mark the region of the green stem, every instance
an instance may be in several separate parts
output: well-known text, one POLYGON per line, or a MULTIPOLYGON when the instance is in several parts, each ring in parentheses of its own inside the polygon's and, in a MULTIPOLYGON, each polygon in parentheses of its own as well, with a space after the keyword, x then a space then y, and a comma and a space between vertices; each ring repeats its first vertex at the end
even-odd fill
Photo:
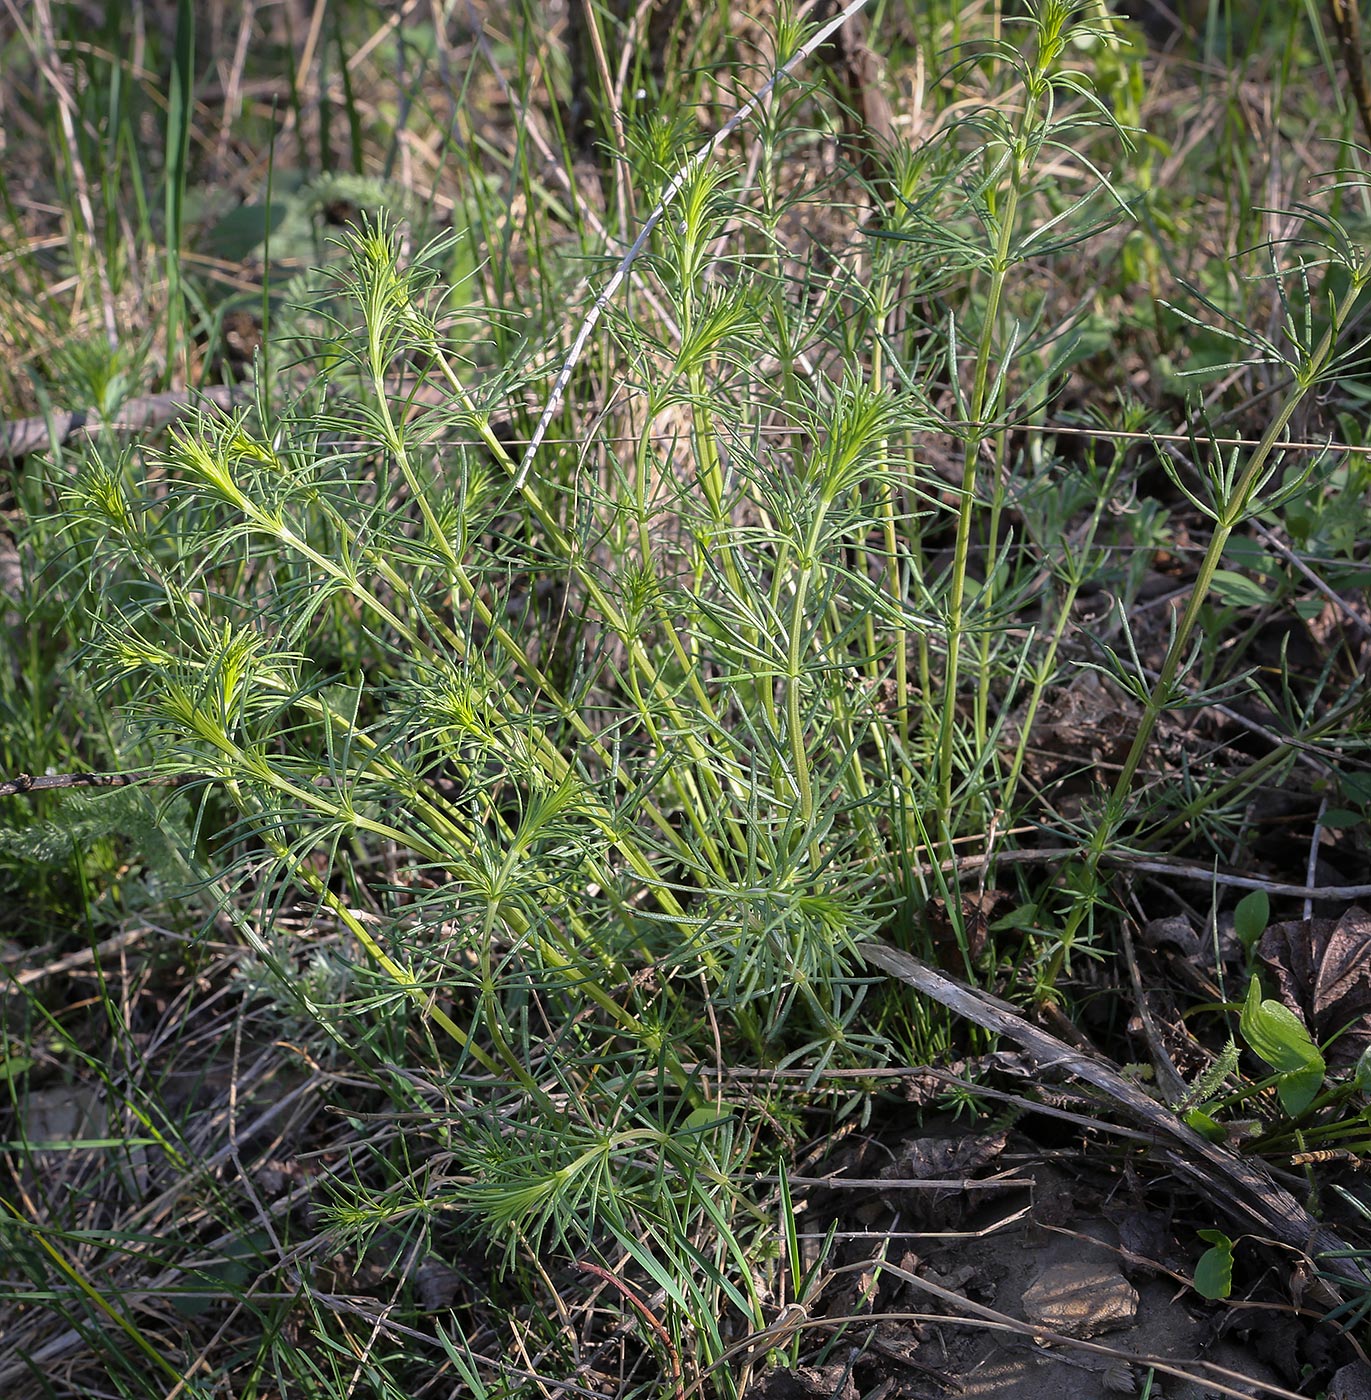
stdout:
POLYGON ((1296 410, 1319 381, 1333 356, 1339 335, 1371 276, 1357 273, 1343 299, 1334 305, 1328 328, 1317 346, 1296 370, 1294 386, 1269 424, 1225 500, 1215 502, 1215 527, 1199 567, 1194 585, 1173 635, 1157 679, 1150 690, 1135 735, 1085 857, 1085 895, 1073 907, 1048 974, 1054 981, 1065 949, 1069 949, 1092 905, 1101 861, 1123 823, 1129 797, 1140 766, 1160 717, 1175 704, 1178 692, 1177 681, 1232 531, 1253 512, 1253 501, 1265 479, 1269 461, 1296 410))
MULTIPOLYGON (((653 666, 640 639, 591 571, 578 562, 580 554, 528 479, 520 488, 523 498, 548 534, 550 546, 566 563, 608 629, 624 642, 630 663, 643 678, 654 702, 663 708, 675 732, 686 746, 696 770, 712 775, 714 765, 726 759, 721 750, 707 750, 677 704, 676 698, 653 666)), ((438 354, 435 361, 465 410, 471 415, 487 447, 512 481, 519 479, 518 464, 513 460, 442 355, 438 354)), ((523 651, 503 627, 498 624, 463 572, 456 576, 463 601, 476 608, 521 670, 531 677, 538 689, 555 695, 546 677, 533 668, 523 651)), ((659 609, 655 613, 685 670, 691 692, 712 718, 712 713, 686 649, 669 620, 659 609)), ((582 740, 598 747, 598 742, 574 708, 564 701, 566 717, 582 740)), ((745 784, 747 775, 735 762, 727 761, 726 768, 730 779, 745 784)))
POLYGON ((1011 264, 1013 236, 1024 170, 1023 140, 1037 111, 1034 89, 1030 86, 1010 162, 1011 172, 1003 209, 998 216, 998 230, 976 360, 959 493, 957 530, 952 564, 947 621, 947 661, 938 745, 937 824, 943 840, 949 844, 955 833, 952 806, 956 711, 961 649, 965 631, 965 588, 976 499, 979 454, 983 440, 992 362, 999 312, 1011 264))
POLYGON ((1073 559, 1068 563, 1067 585, 1059 606, 1057 617, 1048 646, 1034 677, 1027 707, 1020 725, 1019 738, 999 803, 1006 812, 1012 812, 1014 799, 1022 773, 1028 746, 1042 699, 1054 672, 1062 640, 1071 618, 1077 596, 1085 575, 1084 561, 1092 546, 1106 505, 1111 495, 1116 469, 1110 469, 1100 487, 1095 508, 1085 528, 1083 538, 1078 548, 1080 563, 1073 559))

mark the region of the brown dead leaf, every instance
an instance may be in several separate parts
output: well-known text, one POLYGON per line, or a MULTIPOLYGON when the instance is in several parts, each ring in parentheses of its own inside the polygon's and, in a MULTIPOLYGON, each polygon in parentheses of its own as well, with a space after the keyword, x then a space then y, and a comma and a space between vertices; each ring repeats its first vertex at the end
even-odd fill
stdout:
POLYGON ((977 1178, 1002 1155, 1009 1139, 1006 1131, 977 1135, 970 1133, 949 1137, 934 1136, 906 1138, 895 1147, 894 1160, 883 1167, 877 1175, 889 1183, 879 1191, 879 1200, 915 1228, 930 1229, 956 1229, 968 1211, 987 1199, 984 1190, 966 1191, 960 1183, 977 1178), (924 1183, 956 1183, 948 1186, 919 1186, 924 1183))
POLYGON ((857 1390, 851 1374, 852 1367, 841 1362, 825 1367, 778 1368, 767 1371, 757 1379, 747 1392, 747 1400, 856 1400, 857 1390))
POLYGON ((1273 975, 1279 999, 1302 1016, 1315 1041, 1322 1043, 1337 1035, 1327 1054, 1334 1065, 1350 1065, 1371 1042, 1371 914, 1355 905, 1337 920, 1319 919, 1292 921, 1272 925, 1263 934, 1257 951, 1273 975))
MULTIPOLYGON (((1013 907, 1013 898, 1005 892, 991 889, 978 892, 965 892, 960 897, 962 929, 965 937, 967 956, 973 964, 984 952, 991 923, 1008 912, 1013 907)), ((942 895, 930 900, 926 910, 928 930, 940 965, 949 970, 962 971, 965 966, 955 924, 942 895)))
POLYGON ((1357 595, 1326 602, 1321 612, 1305 623, 1310 636, 1325 653, 1346 644, 1351 655, 1359 664, 1364 657, 1368 636, 1371 636, 1371 610, 1365 597, 1357 595))
POLYGON ((895 1162, 883 1169, 881 1175, 893 1182, 967 1178, 999 1157, 1005 1149, 1008 1138, 1007 1131, 981 1135, 966 1134, 953 1137, 925 1137, 908 1139, 898 1148, 895 1162))
POLYGON ((1141 940, 1144 946, 1153 950, 1174 949, 1184 958, 1198 960, 1204 957, 1206 946, 1189 916, 1179 915, 1151 920, 1141 928, 1141 940))

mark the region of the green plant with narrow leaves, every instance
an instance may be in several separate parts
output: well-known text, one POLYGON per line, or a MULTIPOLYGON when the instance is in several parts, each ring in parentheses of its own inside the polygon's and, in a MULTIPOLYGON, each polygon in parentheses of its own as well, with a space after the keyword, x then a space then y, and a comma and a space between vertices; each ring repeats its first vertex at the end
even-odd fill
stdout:
MULTIPOLYGON (((476 372, 449 330, 451 238, 412 248, 386 219, 365 222, 345 239, 346 266, 320 310, 317 370, 299 398, 195 421, 142 473, 93 461, 63 493, 72 546, 106 582, 91 593, 106 683, 133 691, 131 717, 162 773, 198 794, 203 816, 187 858, 220 875, 230 915, 268 969, 289 964, 275 916, 299 900, 374 968, 370 1008, 301 997, 337 1043, 358 1014, 397 1016, 441 1095, 432 1130, 468 1178, 425 1193, 340 1194, 333 1212, 339 1238, 360 1242, 417 1208, 426 1219, 454 1209, 479 1219, 513 1262, 529 1250, 615 1248, 645 1269, 692 1327, 692 1368, 721 1362, 730 1331, 767 1325, 752 1263, 772 1228, 738 1183, 762 1124, 700 1074, 702 1008, 730 1057, 823 1068, 876 1063, 889 1052, 865 1005, 855 947, 879 929, 925 812, 945 835, 969 818, 945 807, 960 752, 984 752, 991 723, 982 709, 964 738, 947 726, 964 649, 988 688, 1002 675, 1038 695, 1055 671, 1051 651, 1031 675, 992 636, 1031 565, 1001 561, 973 625, 965 604, 978 485, 963 481, 951 569, 936 581, 919 564, 935 484, 914 448, 921 433, 954 429, 979 461, 985 416, 1012 411, 1016 347, 1036 342, 1002 322, 999 307, 1035 160, 1054 127, 1067 11, 1052 6, 1021 79, 1032 100, 1022 121, 1001 133, 992 114, 952 127, 928 192, 897 163, 882 237, 865 245, 878 264, 878 302, 844 268, 813 295, 794 285, 779 233, 784 194, 766 225, 751 227, 737 170, 726 161, 693 168, 644 265, 643 296, 671 308, 670 324, 612 304, 596 354, 626 388, 627 410, 568 452, 548 447, 526 473, 496 430, 521 371, 476 372), (966 225, 965 270, 979 287, 953 322, 952 347, 973 327, 975 392, 952 424, 931 405, 936 364, 890 341, 887 374, 860 373, 850 308, 882 335, 898 282, 945 286, 939 248, 905 233, 941 217, 966 225), (853 360, 837 375, 816 375, 805 344, 835 343, 853 360), (396 851, 405 879, 377 884, 367 853, 396 851), (905 666, 908 638, 926 638, 916 679, 905 666), (992 218, 988 247, 972 230, 992 218)), ((681 154, 659 142, 642 191, 664 186, 681 154)), ((967 775, 977 805, 994 771, 979 757, 967 775)), ((1091 202, 1083 185, 1058 226, 1077 228, 1091 202)), ((793 128, 765 128, 780 170, 793 128)), ((987 506, 992 534, 1006 501, 1002 476, 987 506)))
MULTIPOLYGON (((1282 740, 1248 767, 1138 783, 1168 718, 1246 682, 1238 660, 1207 640, 1215 597, 1236 628, 1262 562, 1232 552, 1246 525, 1298 510, 1310 461, 1281 459, 1286 428, 1344 370, 1363 272, 1339 185, 1300 218, 1304 272, 1275 256, 1274 297, 1286 324, 1263 339, 1226 271, 1173 312, 1204 346, 1235 344, 1234 370, 1270 376, 1274 409, 1259 443, 1171 461, 1172 504, 1140 503, 1132 440, 1158 424, 1116 381, 1076 412, 1122 322, 1095 282, 1165 269, 1161 224, 1190 216, 1177 192, 1158 188, 1139 119, 1140 48, 1102 7, 1047 3, 973 30, 957 6, 918 7, 937 118, 912 141, 806 184, 838 115, 814 78, 778 81, 747 130, 746 155, 699 159, 704 139, 679 113, 750 95, 811 33, 782 15, 764 77, 721 6, 670 41, 686 60, 658 75, 640 55, 622 107, 596 90, 612 162, 581 189, 569 144, 549 161, 536 140, 562 118, 556 52, 515 8, 508 34, 471 43, 520 122, 508 148, 446 87, 431 149, 466 156, 449 233, 428 239, 422 202, 360 175, 364 140, 414 155, 401 119, 456 71, 438 33, 377 28, 374 49, 416 81, 396 104, 357 100, 344 20, 319 32, 342 102, 314 112, 290 69, 292 139, 327 159, 348 140, 354 175, 271 185, 217 232, 295 253, 338 198, 365 205, 314 272, 262 289, 268 343, 250 397, 182 423, 162 448, 120 452, 108 437, 32 485, 54 493, 63 548, 49 585, 82 628, 86 673, 101 686, 109 745, 170 786, 159 835, 187 906, 208 909, 206 947, 184 949, 187 1009, 137 1033, 97 997, 115 1040, 206 1063, 190 1089, 148 1057, 100 1066, 35 995, 25 1038, 48 1046, 51 1075, 95 1076, 119 1113, 79 1189, 5 1225, 32 1289, 48 1288, 64 1327, 145 1356, 155 1332, 120 1302, 120 1253, 152 1252, 160 1293, 204 1346, 243 1309, 254 1335, 206 1381, 193 1346, 164 1362, 200 1393, 398 1393, 438 1361, 475 1393, 510 1393, 574 1368, 557 1292, 578 1261, 620 1280, 619 1306, 654 1362, 632 1386, 672 1382, 735 1396, 782 1303, 815 1297, 825 1262, 802 1268, 785 1161, 812 1116, 870 1116, 875 1096, 853 1074, 978 1047, 974 1032, 872 985, 859 946, 885 935, 1023 1000, 1069 996, 1076 958, 1108 959, 1107 861, 1127 844, 1219 841, 1255 786, 1346 739, 1362 700, 1353 692, 1335 717, 1292 684, 1282 740), (1039 722, 1069 679, 1092 667, 1136 707, 1135 735, 1108 792, 1071 804, 1034 764, 1039 722), (1085 601, 1114 593, 1130 603, 1186 506, 1209 523, 1192 596, 1153 669, 1125 614, 1112 633, 1085 601), (1059 878, 1019 866, 1014 912, 978 936, 940 859, 1029 828, 1080 853, 1059 878), (431 1261, 457 1260, 490 1312, 431 1321, 410 1282, 431 1261), (244 1164, 288 1109, 294 1138, 319 1148, 265 1205, 244 1164), (397 1283, 394 1339, 359 1345, 350 1266, 397 1283), (668 195, 672 202, 583 339, 575 332, 636 229, 668 195), (117 1185, 163 1203, 109 1231, 101 1202, 117 1185), (221 1113, 204 1088, 247 1064, 259 1138, 237 1093, 221 1113), (924 906, 942 897, 952 937, 935 947, 924 906), (757 1090, 735 1068, 802 1076, 757 1090), (206 1145, 215 1112, 234 1126, 223 1149, 206 1145), (525 1329, 515 1356, 498 1330, 507 1313, 525 1329)), ((1241 1089, 1308 1125, 1356 1108, 1365 1084, 1330 1085, 1255 982, 1239 1030, 1274 1073, 1241 1089)), ((168 359, 210 323, 182 254, 194 79, 188 27, 179 29, 166 225, 168 359)), ((67 834, 97 842, 146 838, 153 786, 67 834)), ((67 367, 112 405, 142 361, 73 353, 67 367)), ((1337 535, 1339 482, 1327 473, 1301 545, 1337 535)), ((27 1132, 45 1101, 11 1058, 12 1116, 27 1132)), ((1195 1089, 1213 1115, 1236 1108, 1218 1071, 1195 1089)), ((619 37, 614 16, 587 6, 600 45, 619 37)), ((135 1367, 109 1360, 120 1387, 149 1394, 135 1367)), ((0 850, 38 852, 43 824, 0 850)))

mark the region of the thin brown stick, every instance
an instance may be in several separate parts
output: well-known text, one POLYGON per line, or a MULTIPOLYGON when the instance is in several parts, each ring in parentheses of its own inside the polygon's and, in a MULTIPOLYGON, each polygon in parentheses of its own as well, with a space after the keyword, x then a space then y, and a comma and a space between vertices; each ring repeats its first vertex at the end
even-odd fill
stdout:
MULTIPOLYGON (((1035 1183, 1030 1179, 1014 1176, 1011 1170, 986 1178, 918 1179, 895 1176, 888 1178, 864 1178, 788 1176, 787 1181, 791 1186, 820 1187, 836 1190, 858 1189, 866 1191, 945 1190, 974 1191, 983 1189, 1000 1190, 1015 1188, 1032 1188, 1035 1183)), ((772 1178, 757 1178, 764 1181, 772 1178)))
MULTIPOLYGON (((1041 436, 1068 436, 1100 441, 1175 444, 1191 444, 1196 440, 1194 433, 1166 433, 1150 430, 1134 431, 1087 426, 1050 424, 1026 425, 1017 421, 992 420, 978 424, 967 422, 965 430, 1002 431, 1029 430, 1041 436)), ((1325 441, 1290 440, 1282 439, 1272 444, 1273 450, 1323 452, 1333 449, 1353 455, 1371 456, 1371 445, 1357 445, 1325 441)), ((1230 436, 1205 435, 1204 441, 1207 445, 1223 447, 1254 447, 1260 445, 1260 439, 1230 436)))
POLYGON ((117 773, 67 774, 48 774, 36 776, 23 773, 8 781, 0 782, 0 797, 29 795, 48 791, 87 788, 106 788, 141 785, 154 786, 172 786, 204 779, 206 775, 187 774, 167 776, 138 771, 117 773))
POLYGON ((96 962, 127 949, 144 938, 149 931, 147 927, 138 927, 113 936, 92 947, 86 947, 39 967, 31 968, 12 974, 11 980, 0 990, 0 996, 16 994, 32 983, 52 976, 56 976, 96 962))
POLYGON ((1329 0, 1329 10, 1342 48, 1347 77, 1364 131, 1371 142, 1371 93, 1368 89, 1363 48, 1361 38, 1358 0, 1329 0))
MULTIPOLYGON (((1035 1345, 1056 1347, 1129 1363, 1140 1368, 1151 1369, 1237 1400, 1249 1400, 1253 1389, 1281 1400, 1301 1400, 1297 1393, 1201 1359, 1181 1365, 1171 1358, 1129 1352, 1101 1343, 1070 1337, 1020 1320, 990 1308, 893 1265, 884 1263, 847 1266, 834 1273, 849 1272, 851 1268, 877 1268, 936 1296, 946 1304, 967 1309, 964 1314, 949 1316, 943 1313, 895 1311, 875 1315, 864 1313, 785 1321, 789 1333, 903 1321, 971 1327, 1031 1339, 1035 1345)), ((710 1371, 772 1339, 773 1326, 728 1349, 710 1371)), ((702 1388, 705 1376, 692 1384, 686 1400, 702 1388)), ((954 1377, 943 1377, 949 1388, 962 1389, 954 1377)))
POLYGON ((1358 629, 1364 637, 1371 636, 1371 625, 1354 610, 1345 598, 1338 594, 1325 582, 1292 550, 1258 520, 1253 519, 1247 523, 1256 534, 1294 568, 1324 597, 1342 614, 1346 621, 1358 629))
MULTIPOLYGON (((1246 890, 1261 890, 1274 896, 1323 900, 1350 900, 1371 898, 1371 884, 1319 886, 1300 885, 1240 874, 1186 860, 1155 858, 1141 852, 1113 851, 1102 856, 1103 863, 1117 867, 1246 890)), ((937 863, 915 866, 911 873, 924 878, 938 871, 965 876, 980 871, 987 866, 1007 864, 1048 864, 1080 858, 1082 849, 1076 847, 1034 848, 952 858, 937 863)))
POLYGON ((1361 1291, 1371 1288, 1371 1274, 1356 1261, 1345 1242, 1315 1219, 1257 1163, 1210 1142, 1129 1081, 1109 1062, 1075 1050, 1023 1018, 1010 1004, 932 969, 908 953, 874 940, 859 944, 863 959, 970 1021, 1021 1046, 1043 1070, 1055 1070, 1084 1081, 1107 1095, 1135 1125, 1154 1133, 1160 1153, 1173 1171, 1199 1190, 1231 1218, 1270 1237, 1301 1256, 1319 1260, 1325 1274, 1361 1291))
POLYGON ((1134 993, 1134 1006, 1140 1019, 1154 1070, 1157 1085, 1169 1103, 1180 1104, 1186 1101, 1190 1089, 1168 1052, 1152 1015, 1136 954, 1132 932, 1133 920, 1125 915, 1120 922, 1123 952, 1134 993))
POLYGON ((94 409, 57 412, 48 417, 36 417, 0 423, 0 458, 16 459, 36 451, 49 450, 66 442, 81 432, 93 433, 102 427, 121 432, 144 431, 157 428, 206 404, 225 411, 248 396, 246 388, 219 385, 196 391, 175 391, 129 399, 114 416, 105 421, 94 409))
MULTIPOLYGON (((1153 858, 1143 853, 1116 851, 1103 855, 1104 864, 1226 887, 1264 891, 1270 895, 1311 900, 1346 901, 1371 898, 1371 884, 1318 886, 1293 884, 1225 871, 1196 862, 1153 858)), ((0 797, 31 794, 49 791, 95 787, 146 786, 173 786, 213 780, 212 775, 192 773, 170 776, 141 771, 127 773, 32 775, 22 773, 7 781, 0 781, 0 797)), ((925 878, 937 871, 962 877, 1001 865, 1064 862, 1081 857, 1080 847, 1057 847, 1016 850, 949 858, 935 864, 913 866, 912 874, 925 878)))
POLYGON ((245 92, 243 82, 249 46, 255 21, 258 0, 244 0, 239 20, 239 27, 232 58, 226 68, 220 66, 223 77, 223 108, 216 144, 216 161, 221 168, 226 165, 233 125, 241 114, 245 92))
POLYGON ((685 1392, 679 1353, 664 1326, 648 1306, 633 1291, 627 1284, 610 1271, 595 1263, 583 1260, 577 1262, 577 1269, 598 1277, 621 1293, 624 1297, 643 1318, 661 1343, 667 1354, 671 1370, 675 1400, 684 1400, 685 1392))

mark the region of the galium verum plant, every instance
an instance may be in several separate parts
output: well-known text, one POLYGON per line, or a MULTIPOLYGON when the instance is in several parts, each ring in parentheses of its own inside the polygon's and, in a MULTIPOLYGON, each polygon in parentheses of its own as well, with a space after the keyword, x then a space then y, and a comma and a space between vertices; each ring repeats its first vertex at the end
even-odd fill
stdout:
MULTIPOLYGON (((722 1121, 690 1066, 701 979, 730 1036, 764 1057, 807 1047, 819 1062, 853 1053, 860 988, 848 971, 853 943, 874 925, 867 893, 881 804, 869 765, 878 709, 860 671, 845 677, 844 653, 860 650, 863 618, 894 608, 879 581, 852 571, 844 552, 887 501, 885 444, 903 416, 890 396, 852 380, 793 415, 817 446, 802 475, 782 471, 737 436, 739 409, 722 391, 693 444, 711 484, 695 493, 664 472, 654 419, 705 392, 698 365, 724 365, 757 326, 751 310, 703 298, 691 308, 673 382, 655 381, 625 481, 588 498, 610 523, 612 548, 602 551, 600 525, 537 479, 513 490, 516 469, 444 341, 432 246, 402 263, 400 235, 381 222, 354 233, 340 301, 357 316, 347 347, 292 408, 201 416, 147 472, 92 462, 67 492, 71 537, 107 582, 97 591, 104 673, 136 688, 135 714, 167 774, 184 778, 200 802, 193 857, 227 870, 236 918, 265 958, 291 965, 272 916, 301 898, 380 968, 444 1044, 416 1031, 415 1050, 441 1072, 516 1087, 528 1119, 511 1144, 507 1114, 466 1126, 488 1180, 463 1194, 499 1227, 585 1234, 599 1216, 576 1211, 610 1154, 623 1198, 635 1155, 655 1210, 688 1179, 731 1219, 726 1173, 702 1167, 722 1121), (557 655, 555 617, 539 612, 538 577, 551 577, 606 636, 598 654, 557 655), (743 489, 723 472, 724 453, 744 466, 764 523, 736 524, 743 489), (650 1113, 624 1090, 646 1067, 671 1088, 650 1113), (403 378, 412 363, 445 392, 439 406, 419 405, 403 378), (376 883, 369 870, 372 850, 402 852, 402 881, 376 883), (662 514, 673 516, 673 544, 663 545, 662 514), (663 1175, 663 1153, 691 1172, 663 1175)), ((713 238, 728 212, 715 187, 700 189, 697 240, 713 238)), ((704 1209, 688 1192, 672 1209, 704 1209)))
MULTIPOLYGON (((839 267, 827 285, 794 286, 776 202, 758 228, 726 163, 696 164, 643 264, 675 327, 613 306, 597 352, 625 388, 624 441, 588 437, 580 454, 547 452, 535 474, 520 471, 496 426, 519 400, 520 366, 473 372, 449 342, 439 271, 444 243, 409 252, 385 220, 365 224, 346 240, 347 268, 316 309, 321 355, 296 402, 201 417, 146 474, 134 462, 90 464, 67 493, 72 533, 96 567, 106 673, 137 687, 137 713, 169 773, 192 779, 202 793, 195 856, 226 865, 247 935, 280 962, 272 915, 302 897, 367 955, 450 1048, 424 1047, 451 1072, 480 1072, 520 1086, 532 1113, 566 1119, 547 1086, 634 1054, 674 1086, 666 1117, 699 1109, 704 1092, 689 1069, 701 995, 748 1054, 823 1063, 879 1048, 862 1040, 851 948, 880 915, 872 893, 903 859, 921 809, 946 833, 965 740, 955 732, 960 657, 976 658, 978 696, 1023 659, 999 660, 990 641, 1004 579, 996 566, 970 606, 970 542, 985 501, 978 474, 990 418, 1012 406, 1015 365, 1034 340, 1001 314, 1008 274, 1038 251, 1017 214, 1056 124, 1055 93, 1083 87, 1063 66, 1069 8, 1051 3, 1042 15, 1033 57, 1002 51, 1029 99, 1011 123, 991 115, 953 127, 925 165, 892 160, 889 228, 874 253, 876 299, 839 267), (941 363, 884 334, 901 285, 945 287, 936 226, 964 228, 961 266, 984 285, 953 324, 949 364, 970 379, 952 566, 936 590, 921 566, 921 516, 943 487, 912 450, 919 430, 949 425, 928 406, 941 363), (854 307, 873 327, 881 361, 870 374, 849 327, 854 307), (816 377, 804 345, 840 346, 846 368, 816 377), (375 880, 374 851, 398 852, 402 881, 375 880), (560 1025, 556 1057, 533 1027, 560 1025), (919 637, 915 676, 907 669, 907 638, 919 637), (929 755, 937 785, 918 788, 929 755)), ((805 91, 781 90, 763 133, 774 170, 805 91)), ((982 699, 971 772, 990 748, 982 699)), ((643 179, 666 185, 669 164, 647 161, 643 179)), ((1075 229, 1085 194, 1056 223, 1075 229)), ((988 499, 1003 510, 1002 470, 988 499)))

